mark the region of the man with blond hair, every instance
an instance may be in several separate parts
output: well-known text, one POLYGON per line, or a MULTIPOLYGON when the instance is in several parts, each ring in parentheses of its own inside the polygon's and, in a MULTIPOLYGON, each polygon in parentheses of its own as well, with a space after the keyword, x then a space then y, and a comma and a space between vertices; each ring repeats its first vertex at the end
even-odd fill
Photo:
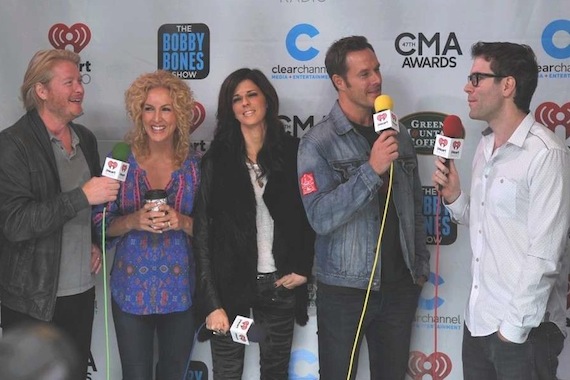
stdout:
POLYGON ((101 268, 101 250, 92 240, 91 221, 91 206, 115 200, 120 184, 115 180, 98 176, 101 171, 96 138, 86 127, 71 122, 83 113, 82 106, 84 91, 78 67, 80 57, 71 51, 61 50, 44 50, 36 53, 31 60, 24 77, 21 94, 26 112, 14 125, 0 132, 0 279, 1 323, 4 333, 23 322, 44 321, 57 325, 74 340, 86 374, 91 341, 95 297, 94 276, 101 268))

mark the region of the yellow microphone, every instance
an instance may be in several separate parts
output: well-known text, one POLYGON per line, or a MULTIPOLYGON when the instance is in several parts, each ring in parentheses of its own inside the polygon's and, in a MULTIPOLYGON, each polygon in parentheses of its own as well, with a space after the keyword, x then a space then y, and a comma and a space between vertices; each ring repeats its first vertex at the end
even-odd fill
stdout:
POLYGON ((374 104, 375 113, 373 116, 374 128, 376 133, 378 134, 387 129, 392 129, 399 132, 399 123, 398 118, 394 112, 392 112, 393 102, 390 96, 386 95, 380 95, 375 99, 374 104))

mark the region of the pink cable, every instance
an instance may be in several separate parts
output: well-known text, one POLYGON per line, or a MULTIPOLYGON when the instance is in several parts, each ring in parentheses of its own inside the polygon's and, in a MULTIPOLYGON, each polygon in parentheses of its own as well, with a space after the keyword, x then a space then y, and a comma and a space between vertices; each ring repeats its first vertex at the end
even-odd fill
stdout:
MULTIPOLYGON (((435 272, 435 279, 434 284, 435 288, 434 309, 434 353, 433 358, 431 364, 433 369, 437 363, 438 351, 438 329, 437 325, 438 321, 438 304, 439 272, 440 244, 440 228, 439 224, 440 212, 440 207, 442 200, 438 190, 436 210, 436 220, 435 224, 436 238, 436 245, 435 249, 436 253, 435 272)), ((433 375, 433 380, 440 380, 436 370, 432 371, 433 375)))

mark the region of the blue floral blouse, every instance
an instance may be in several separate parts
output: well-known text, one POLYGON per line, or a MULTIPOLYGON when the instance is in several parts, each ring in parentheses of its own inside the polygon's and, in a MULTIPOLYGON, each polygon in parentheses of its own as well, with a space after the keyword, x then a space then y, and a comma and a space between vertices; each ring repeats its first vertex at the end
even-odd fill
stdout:
MULTIPOLYGON (((190 236, 181 230, 165 232, 161 234, 155 234, 145 231, 133 230, 123 235, 116 237, 107 237, 107 248, 116 247, 110 282, 112 298, 124 312, 140 315, 161 314, 187 310, 192 304, 192 298, 195 288, 195 263, 190 236)), ((121 186, 117 200, 94 208, 93 221, 100 235, 103 222, 103 207, 107 208, 105 225, 109 226, 115 217, 130 214, 140 209, 144 204, 144 195, 150 187, 145 171, 140 167, 131 153, 128 160, 130 166, 126 180, 121 186)), ((168 204, 182 214, 188 215, 192 214, 194 199, 199 185, 200 173, 200 156, 192 152, 179 169, 173 172, 170 180, 165 189, 168 195, 168 204)))

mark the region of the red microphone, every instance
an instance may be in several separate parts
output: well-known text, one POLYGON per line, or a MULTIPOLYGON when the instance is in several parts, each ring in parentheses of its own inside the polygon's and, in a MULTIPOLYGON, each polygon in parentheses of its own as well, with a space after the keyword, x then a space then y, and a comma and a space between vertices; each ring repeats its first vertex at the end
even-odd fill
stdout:
POLYGON ((465 134, 465 130, 459 117, 455 115, 449 115, 444 118, 442 129, 443 135, 451 138, 464 139, 465 134))
POLYGON ((448 167, 450 159, 460 159, 464 142, 465 130, 459 117, 455 115, 449 115, 443 120, 442 134, 436 136, 433 153, 435 155, 446 159, 445 163, 448 167))

